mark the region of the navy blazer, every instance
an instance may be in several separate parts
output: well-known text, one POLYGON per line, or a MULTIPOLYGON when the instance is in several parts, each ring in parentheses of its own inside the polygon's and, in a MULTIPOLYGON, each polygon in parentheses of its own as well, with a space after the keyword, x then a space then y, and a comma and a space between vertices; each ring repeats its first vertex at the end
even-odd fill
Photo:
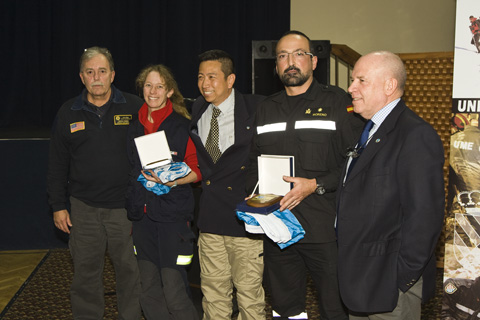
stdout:
POLYGON ((434 295, 436 263, 434 251, 442 227, 444 216, 444 180, 443 175, 444 151, 440 138, 433 128, 411 111, 401 99, 372 137, 344 183, 345 167, 337 194, 338 273, 341 296, 348 309, 358 312, 376 313, 393 311, 398 302, 398 289, 405 292, 416 283, 419 278, 423 277, 423 296, 424 302, 434 295))
POLYGON ((248 165, 250 148, 254 129, 253 123, 257 104, 262 100, 263 96, 253 95, 244 95, 235 89, 234 121, 235 139, 234 144, 224 151, 217 163, 213 163, 200 138, 197 125, 198 121, 210 104, 202 96, 198 97, 192 107, 192 118, 190 126, 190 135, 196 147, 199 166, 202 176, 202 192, 199 207, 198 227, 202 232, 232 236, 247 236, 243 222, 237 219, 235 209, 237 203, 243 201, 247 195, 245 190, 246 170, 248 165))

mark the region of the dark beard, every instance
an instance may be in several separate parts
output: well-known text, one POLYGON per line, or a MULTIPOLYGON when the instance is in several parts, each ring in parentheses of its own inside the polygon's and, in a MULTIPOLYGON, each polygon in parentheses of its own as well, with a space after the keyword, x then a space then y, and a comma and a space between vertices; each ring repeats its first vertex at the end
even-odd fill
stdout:
POLYGON ((306 83, 309 78, 311 77, 311 73, 309 74, 302 74, 300 70, 298 68, 291 66, 285 70, 283 75, 280 77, 281 81, 285 87, 292 87, 301 86, 306 83), (289 74, 287 73, 291 70, 295 70, 298 72, 295 74, 289 74))

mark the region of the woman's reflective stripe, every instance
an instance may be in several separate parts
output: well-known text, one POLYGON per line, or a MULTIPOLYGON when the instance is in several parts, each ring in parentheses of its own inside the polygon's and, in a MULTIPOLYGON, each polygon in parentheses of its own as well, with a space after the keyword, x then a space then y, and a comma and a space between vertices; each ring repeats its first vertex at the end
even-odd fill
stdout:
POLYGON ((335 121, 327 120, 301 120, 295 122, 295 129, 319 129, 332 130, 336 130, 336 126, 335 121))
POLYGON ((178 255, 177 260, 177 265, 189 265, 191 263, 193 256, 194 255, 187 255, 189 256, 182 255, 178 255))
POLYGON ((271 132, 285 131, 287 123, 285 122, 282 122, 278 123, 274 123, 261 126, 257 126, 257 134, 261 134, 271 132))

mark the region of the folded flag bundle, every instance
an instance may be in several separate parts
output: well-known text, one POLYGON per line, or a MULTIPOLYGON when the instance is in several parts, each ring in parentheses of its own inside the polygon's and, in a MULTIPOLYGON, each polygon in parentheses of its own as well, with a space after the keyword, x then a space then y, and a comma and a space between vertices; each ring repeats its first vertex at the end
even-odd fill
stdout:
POLYGON ((277 210, 267 214, 263 213, 256 213, 240 211, 236 210, 237 217, 241 220, 245 222, 245 227, 247 232, 265 234, 282 249, 304 238, 305 231, 297 219, 290 210, 287 209, 283 211, 277 210))
MULTIPOLYGON (((164 183, 178 179, 187 175, 192 171, 187 164, 183 162, 172 162, 170 164, 152 169, 152 170, 160 179, 164 183)), ((147 180, 141 173, 136 181, 141 182, 144 187, 148 190, 153 192, 158 195, 165 194, 169 192, 171 188, 165 185, 147 180)), ((146 174, 151 174, 147 171, 145 171, 146 174)))

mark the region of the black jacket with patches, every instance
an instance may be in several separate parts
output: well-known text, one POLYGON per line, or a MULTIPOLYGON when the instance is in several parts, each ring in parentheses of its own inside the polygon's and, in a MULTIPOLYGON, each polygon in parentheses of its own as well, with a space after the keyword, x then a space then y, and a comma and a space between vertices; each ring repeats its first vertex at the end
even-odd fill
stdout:
POLYGON ((103 108, 107 108, 105 115, 101 118, 94 112, 93 106, 86 103, 85 92, 63 104, 59 110, 52 131, 49 154, 49 165, 47 177, 47 187, 49 202, 54 212, 65 209, 69 194, 93 207, 106 208, 123 208, 125 204, 125 194, 130 166, 128 162, 126 148, 127 138, 127 131, 131 121, 137 118, 137 113, 143 102, 139 97, 126 93, 121 92, 112 85, 112 93, 110 101, 103 108))
POLYGON ((346 158, 347 149, 353 146, 358 139, 363 126, 363 121, 358 117, 347 112, 347 107, 352 104, 348 93, 337 87, 323 85, 314 80, 308 90, 300 96, 294 97, 297 101, 294 106, 289 104, 289 98, 284 90, 271 96, 260 104, 257 111, 252 149, 250 155, 250 167, 248 173, 247 186, 253 189, 258 179, 258 170, 257 157, 262 154, 281 155, 294 155, 295 176, 309 179, 316 178, 318 184, 322 184, 327 192, 323 195, 312 194, 308 196, 296 207, 292 211, 302 225, 306 232, 305 237, 301 242, 306 243, 323 243, 335 241, 334 223, 335 219, 335 192, 340 178, 340 174, 346 158), (270 125, 286 123, 285 129, 280 131, 274 130, 258 134, 259 128, 266 128, 270 125))

